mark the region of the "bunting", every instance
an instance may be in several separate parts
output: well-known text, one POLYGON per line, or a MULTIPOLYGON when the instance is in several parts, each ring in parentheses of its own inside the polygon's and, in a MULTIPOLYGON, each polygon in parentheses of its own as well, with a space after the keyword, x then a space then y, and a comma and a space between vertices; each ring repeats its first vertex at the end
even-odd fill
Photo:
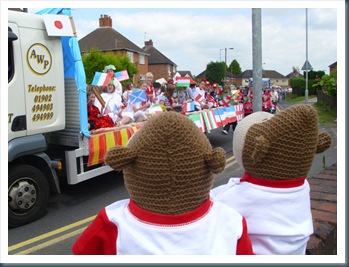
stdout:
MULTIPOLYGON (((126 146, 127 142, 135 132, 141 128, 143 124, 139 124, 137 125, 111 131, 101 132, 97 134, 93 134, 89 140, 89 151, 88 166, 92 166, 103 162, 104 157, 107 151, 112 147, 117 145, 126 146)), ((232 122, 241 120, 243 115, 243 105, 239 103, 239 105, 227 107, 221 107, 214 109, 209 109, 198 112, 190 113, 187 115, 197 126, 201 132, 208 133, 212 130, 221 127, 229 122, 232 122)))

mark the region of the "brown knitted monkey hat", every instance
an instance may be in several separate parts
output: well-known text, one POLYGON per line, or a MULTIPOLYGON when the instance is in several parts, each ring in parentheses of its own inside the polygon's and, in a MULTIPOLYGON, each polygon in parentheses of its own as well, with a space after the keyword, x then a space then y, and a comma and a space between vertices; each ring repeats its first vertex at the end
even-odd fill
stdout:
POLYGON ((165 112, 154 116, 138 131, 134 134, 125 147, 117 146, 110 149, 105 158, 106 164, 116 170, 123 170, 125 185, 132 199, 137 205, 146 210, 157 213, 173 215, 180 214, 196 209, 207 199, 213 182, 213 174, 223 171, 225 166, 225 151, 221 148, 213 148, 207 138, 190 119, 183 115, 175 112, 165 112))
POLYGON ((241 121, 236 128, 234 133, 233 148, 234 154, 239 165, 243 167, 250 175, 260 178, 275 180, 292 179, 303 177, 307 175, 311 167, 315 154, 320 153, 329 148, 332 142, 331 136, 326 132, 319 133, 318 117, 315 108, 309 105, 302 104, 292 106, 281 111, 275 115, 271 115, 265 112, 259 112, 253 113, 241 121))

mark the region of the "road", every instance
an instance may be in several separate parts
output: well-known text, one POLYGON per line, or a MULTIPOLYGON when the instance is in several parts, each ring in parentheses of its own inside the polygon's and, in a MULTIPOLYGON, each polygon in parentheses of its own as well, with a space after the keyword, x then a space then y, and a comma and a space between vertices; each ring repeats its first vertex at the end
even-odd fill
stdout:
MULTIPOLYGON (((92 179, 76 185, 62 185, 62 193, 52 195, 48 206, 47 213, 42 219, 24 226, 8 230, 8 255, 72 255, 71 247, 77 237, 92 220, 101 208, 113 202, 121 199, 128 198, 128 194, 124 186, 123 181, 122 173, 118 172, 111 172, 96 178, 92 179)), ((221 128, 214 130, 207 135, 213 147, 221 146, 225 149, 227 156, 227 160, 226 169, 221 173, 215 176, 214 187, 226 183, 230 177, 238 177, 242 176, 243 172, 242 168, 238 166, 232 152, 232 144, 233 134, 225 135, 221 133, 221 128)), ((315 156, 314 161, 308 176, 308 179, 323 170, 323 157, 327 158, 325 162, 327 167, 337 161, 337 140, 336 127, 333 125, 320 125, 320 129, 330 132, 333 138, 333 143, 330 149, 319 155, 315 156)))

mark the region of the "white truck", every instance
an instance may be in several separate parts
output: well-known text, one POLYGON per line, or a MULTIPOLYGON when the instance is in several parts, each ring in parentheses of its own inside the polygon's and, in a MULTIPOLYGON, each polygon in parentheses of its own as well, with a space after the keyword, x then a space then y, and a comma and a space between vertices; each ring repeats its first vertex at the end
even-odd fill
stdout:
MULTIPOLYGON (((116 145, 125 145, 131 136, 144 124, 136 123, 122 127, 98 130, 93 133, 88 132, 86 90, 86 78, 76 37, 65 37, 49 36, 42 15, 12 11, 8 11, 8 223, 9 227, 17 227, 39 219, 45 214, 51 191, 60 193, 60 185, 63 181, 73 185, 112 171, 109 166, 104 165, 103 158, 109 148, 116 145)), ((224 107, 187 114, 189 119, 193 120, 202 132, 209 133, 213 128, 218 128, 232 120, 241 120, 243 116, 242 104, 235 107, 224 107)))
POLYGON ((111 171, 111 168, 100 163, 93 166, 87 166, 89 151, 89 132, 84 130, 87 126, 87 112, 85 88, 78 90, 78 86, 74 77, 65 77, 65 62, 66 54, 71 57, 71 52, 63 46, 62 37, 54 36, 48 36, 42 15, 12 11, 8 11, 8 223, 9 227, 16 227, 36 220, 44 215, 49 199, 50 192, 55 191, 60 193, 60 184, 62 177, 70 184, 75 184, 111 171), (85 114, 85 119, 81 124, 81 114, 85 114))

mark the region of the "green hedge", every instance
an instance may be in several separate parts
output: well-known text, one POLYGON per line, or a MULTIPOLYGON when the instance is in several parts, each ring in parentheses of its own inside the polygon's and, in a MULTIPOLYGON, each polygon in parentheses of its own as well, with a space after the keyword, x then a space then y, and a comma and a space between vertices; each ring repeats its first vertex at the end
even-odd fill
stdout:
MULTIPOLYGON (((291 88, 293 89, 292 94, 294 94, 298 96, 303 96, 305 95, 306 85, 306 79, 302 78, 291 78, 290 80, 291 88)), ((312 79, 308 79, 308 95, 315 95, 316 93, 316 88, 312 86, 315 82, 316 81, 312 79)))

